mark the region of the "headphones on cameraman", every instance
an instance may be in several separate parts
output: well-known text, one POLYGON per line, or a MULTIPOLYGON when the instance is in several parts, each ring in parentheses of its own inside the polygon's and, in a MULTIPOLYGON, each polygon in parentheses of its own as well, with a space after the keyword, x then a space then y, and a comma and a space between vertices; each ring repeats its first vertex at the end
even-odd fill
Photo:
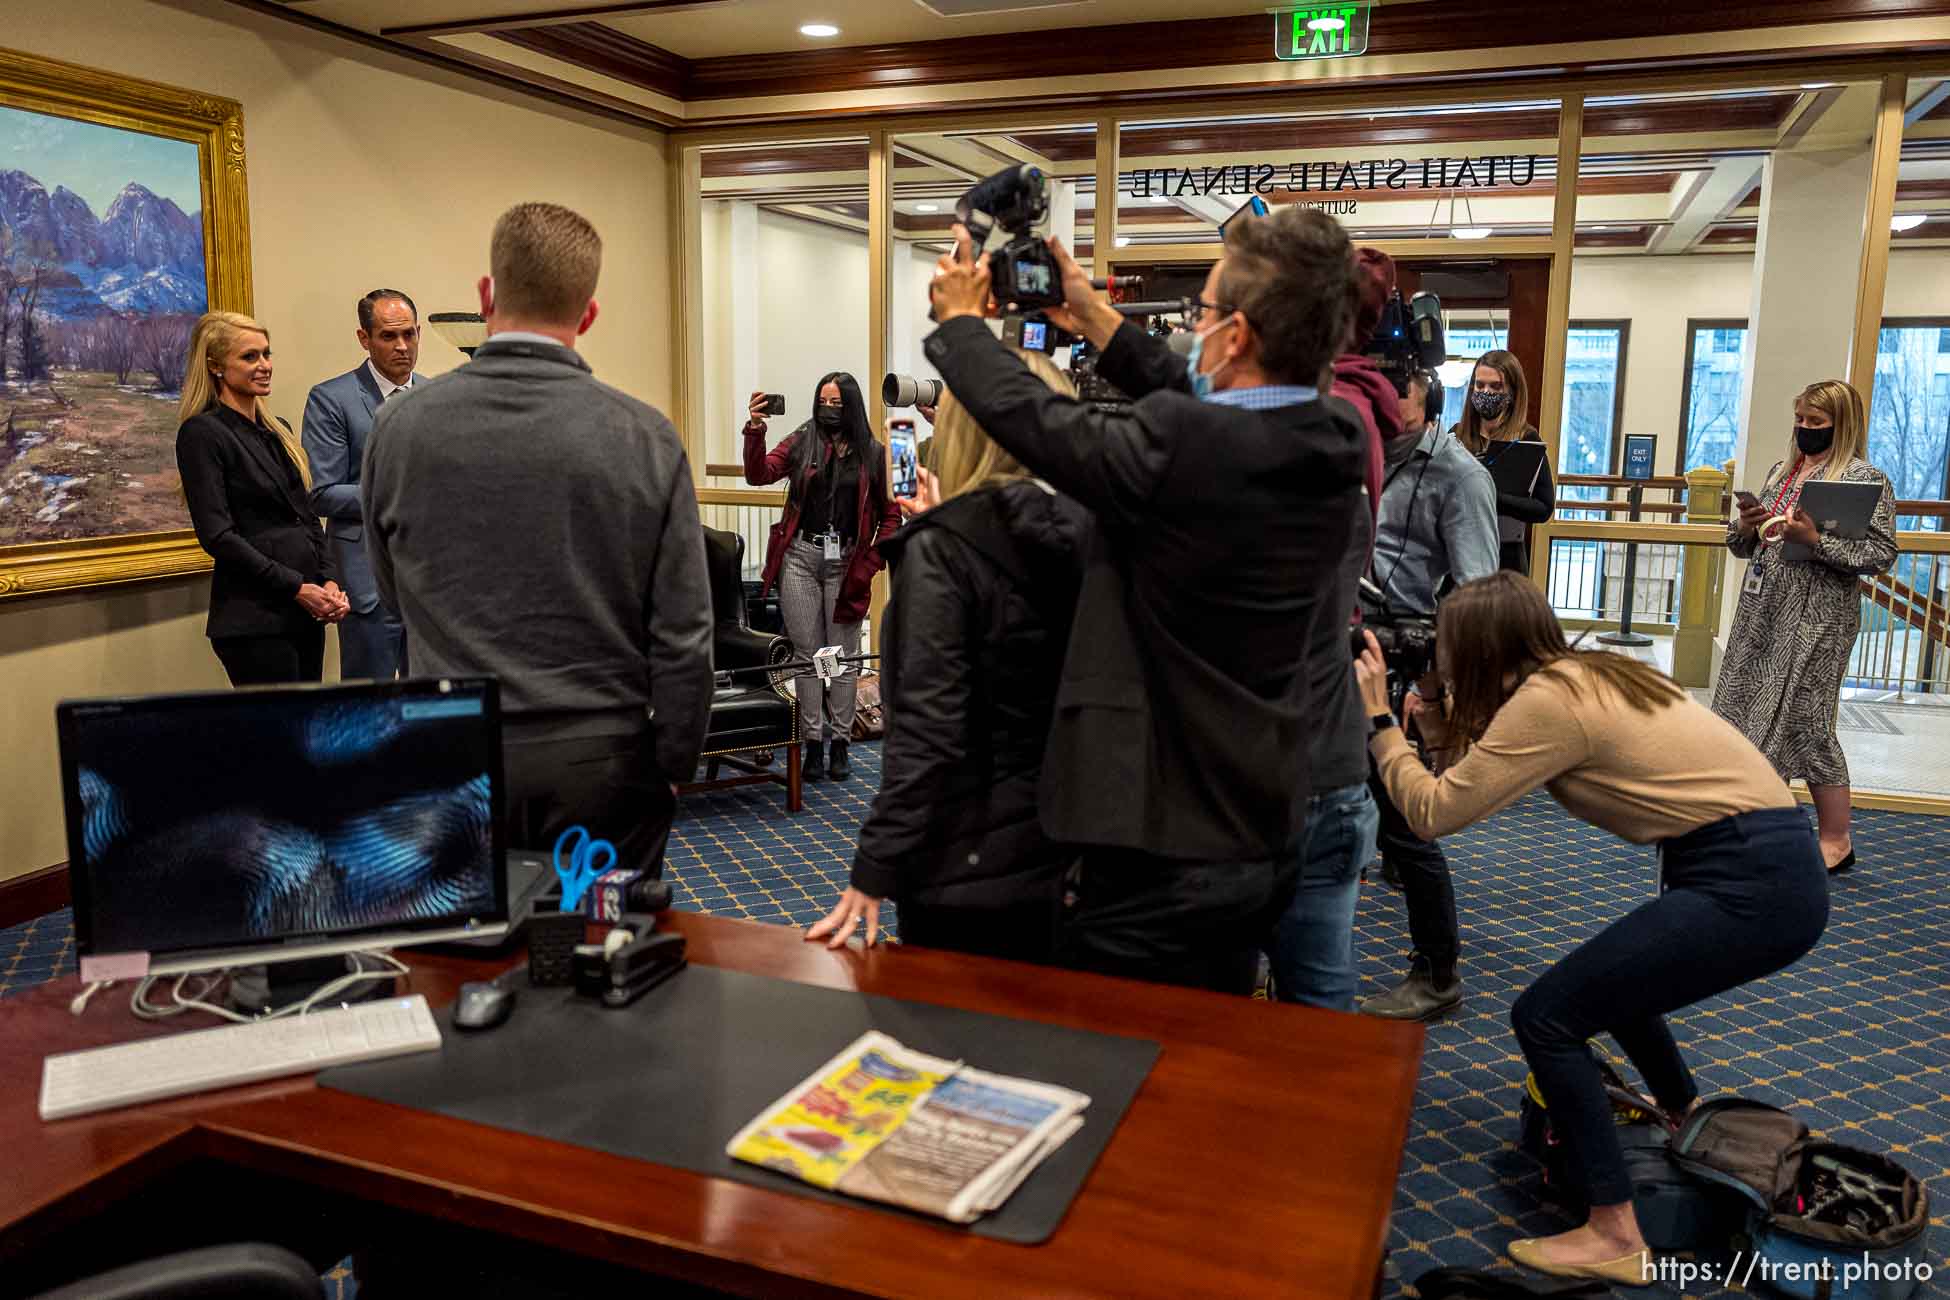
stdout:
POLYGON ((1412 375, 1411 382, 1421 382, 1425 384, 1424 421, 1439 424, 1444 416, 1446 396, 1440 377, 1435 371, 1428 369, 1417 369, 1412 375))

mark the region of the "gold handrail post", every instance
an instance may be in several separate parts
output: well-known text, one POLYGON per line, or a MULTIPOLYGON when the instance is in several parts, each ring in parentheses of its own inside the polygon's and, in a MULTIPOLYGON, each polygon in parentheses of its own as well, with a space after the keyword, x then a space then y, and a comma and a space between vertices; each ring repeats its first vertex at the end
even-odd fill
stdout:
MULTIPOLYGON (((1682 577, 1679 617, 1673 644, 1673 678, 1685 687, 1710 686, 1714 643, 1719 627, 1722 582, 1727 554, 1723 546, 1687 546, 1682 577)), ((1733 478, 1729 472, 1703 466, 1686 474, 1686 522, 1718 524, 1722 521, 1723 504, 1733 478)))

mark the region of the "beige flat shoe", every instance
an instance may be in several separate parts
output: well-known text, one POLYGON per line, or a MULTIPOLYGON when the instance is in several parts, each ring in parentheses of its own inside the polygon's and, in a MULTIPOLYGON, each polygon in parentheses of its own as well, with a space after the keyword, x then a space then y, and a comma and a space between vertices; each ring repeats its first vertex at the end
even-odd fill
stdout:
POLYGON ((1518 1264, 1551 1276, 1571 1278, 1590 1278, 1631 1286, 1647 1286, 1656 1279, 1649 1250, 1642 1250, 1608 1261, 1592 1264, 1570 1264, 1545 1259, 1541 1239, 1520 1239, 1511 1242, 1506 1249, 1510 1258, 1518 1264))

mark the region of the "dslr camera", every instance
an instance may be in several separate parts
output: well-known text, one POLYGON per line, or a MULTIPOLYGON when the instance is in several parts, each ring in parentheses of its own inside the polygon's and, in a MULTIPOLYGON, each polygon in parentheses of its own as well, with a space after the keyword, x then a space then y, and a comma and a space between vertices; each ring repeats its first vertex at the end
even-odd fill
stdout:
POLYGON ((956 219, 968 229, 978 248, 984 247, 997 226, 1010 238, 1006 245, 988 254, 991 274, 991 292, 998 302, 1027 310, 1058 305, 1064 301, 1060 272, 1044 239, 1032 233, 1032 228, 1048 216, 1048 178, 1041 169, 1024 163, 998 172, 976 184, 959 198, 956 207, 956 219))
POLYGON ((1353 657, 1358 659, 1365 650, 1364 633, 1373 633, 1394 680, 1391 694, 1397 697, 1434 667, 1437 642, 1435 618, 1394 610, 1388 603, 1381 589, 1364 577, 1358 587, 1358 600, 1362 613, 1362 624, 1350 627, 1350 646, 1353 657))

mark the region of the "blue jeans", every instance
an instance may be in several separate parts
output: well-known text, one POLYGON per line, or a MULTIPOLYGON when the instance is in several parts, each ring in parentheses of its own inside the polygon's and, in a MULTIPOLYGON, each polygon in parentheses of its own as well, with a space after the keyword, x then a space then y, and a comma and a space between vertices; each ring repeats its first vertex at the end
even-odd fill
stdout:
POLYGON ((1354 1010, 1356 982, 1353 931, 1362 869, 1375 855, 1379 821, 1378 810, 1365 781, 1313 795, 1309 803, 1297 891, 1275 928, 1271 956, 1277 998, 1332 1010, 1354 1010))

